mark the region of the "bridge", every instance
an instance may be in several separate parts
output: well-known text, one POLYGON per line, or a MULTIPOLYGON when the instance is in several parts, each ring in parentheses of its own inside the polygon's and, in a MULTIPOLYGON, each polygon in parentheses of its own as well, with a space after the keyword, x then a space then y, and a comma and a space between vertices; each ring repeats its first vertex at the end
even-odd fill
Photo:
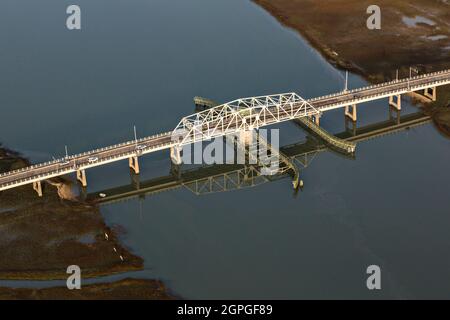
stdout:
POLYGON ((401 95, 416 92, 423 90, 423 97, 432 101, 436 100, 437 87, 450 84, 450 70, 446 70, 408 78, 341 92, 329 95, 306 100, 295 93, 289 93, 240 99, 216 106, 211 105, 208 109, 183 118, 173 131, 159 134, 114 145, 82 153, 4 173, 0 175, 0 191, 28 184, 32 184, 38 195, 42 196, 42 182, 48 179, 72 173, 76 173, 77 178, 83 186, 87 186, 86 170, 95 167, 122 160, 128 160, 130 168, 139 175, 139 165, 138 158, 143 155, 170 148, 171 160, 176 164, 181 164, 181 148, 185 145, 233 134, 238 134, 245 140, 245 134, 255 129, 282 122, 303 118, 309 118, 320 124, 319 119, 324 112, 339 108, 345 108, 345 116, 356 123, 357 117, 357 105, 363 103, 389 97, 389 105, 397 110, 401 110, 401 95))
MULTIPOLYGON (((169 174, 140 182, 138 175, 133 175, 132 183, 95 192, 90 193, 85 196, 87 201, 103 205, 131 200, 139 197, 141 198, 181 188, 183 187, 197 195, 203 195, 218 192, 224 192, 253 187, 269 182, 286 178, 290 176, 288 171, 281 171, 273 176, 262 175, 260 165, 229 165, 224 164, 205 166, 186 170, 178 174, 169 174)), ((353 130, 346 130, 335 135, 344 141, 363 142, 417 127, 431 122, 430 116, 418 112, 398 117, 394 117, 353 130)), ((317 154, 330 150, 325 141, 308 136, 306 140, 281 147, 280 151, 293 162, 298 162, 300 166, 304 168, 308 167, 317 154)))

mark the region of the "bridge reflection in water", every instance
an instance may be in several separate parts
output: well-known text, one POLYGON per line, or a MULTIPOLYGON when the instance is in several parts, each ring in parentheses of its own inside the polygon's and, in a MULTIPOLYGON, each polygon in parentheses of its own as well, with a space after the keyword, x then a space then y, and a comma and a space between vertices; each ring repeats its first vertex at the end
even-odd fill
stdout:
MULTIPOLYGON (((340 108, 346 108, 344 113, 355 126, 357 119, 357 105, 363 103, 389 97, 389 107, 401 111, 401 94, 415 94, 427 101, 436 101, 438 87, 450 84, 450 70, 446 70, 403 79, 399 79, 392 81, 357 89, 347 90, 329 95, 306 100, 294 92, 288 93, 239 99, 217 106, 209 100, 197 99, 197 103, 204 103, 208 109, 183 118, 173 131, 158 134, 148 137, 133 140, 111 146, 105 147, 43 163, 37 164, 0 174, 0 191, 15 188, 22 185, 31 184, 39 196, 43 196, 42 182, 52 178, 72 173, 76 173, 77 178, 83 186, 87 186, 86 169, 104 165, 114 162, 128 159, 130 168, 139 173, 138 157, 169 148, 172 161, 176 164, 181 164, 181 150, 183 146, 234 134, 238 134, 244 138, 249 133, 256 129, 288 121, 301 121, 327 141, 353 152, 354 146, 346 143, 328 135, 319 126, 319 119, 324 112, 340 108), (314 119, 315 125, 309 120, 314 119), (418 93, 423 90, 423 95, 418 93)), ((294 178, 294 187, 297 188, 297 182, 294 178)))
MULTIPOLYGON (((166 176, 150 179, 146 181, 139 181, 139 175, 132 174, 133 183, 97 192, 83 195, 87 201, 103 204, 125 201, 138 197, 142 198, 146 196, 179 188, 184 187, 198 195, 235 190, 257 186, 269 182, 287 178, 293 174, 292 170, 282 170, 274 175, 263 175, 261 171, 263 166, 257 164, 253 165, 236 165, 225 164, 206 166, 182 171, 180 166, 172 165, 171 173, 166 176)), ((431 122, 431 117, 421 112, 401 116, 398 111, 394 117, 391 113, 389 120, 379 122, 358 128, 354 127, 350 128, 346 127, 346 131, 334 135, 342 140, 354 142, 361 142, 405 130, 431 122)), ((279 152, 289 158, 291 163, 302 168, 307 168, 317 154, 326 151, 338 152, 329 144, 325 141, 312 135, 308 135, 304 141, 281 147, 279 152)), ((355 159, 354 154, 339 153, 350 159, 355 159)))

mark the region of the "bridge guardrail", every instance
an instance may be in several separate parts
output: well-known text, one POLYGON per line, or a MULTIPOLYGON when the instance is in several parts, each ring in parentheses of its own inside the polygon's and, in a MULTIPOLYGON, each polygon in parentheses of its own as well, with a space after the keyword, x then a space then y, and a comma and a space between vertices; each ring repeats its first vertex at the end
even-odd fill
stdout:
POLYGON ((354 152, 356 147, 356 143, 343 140, 329 133, 325 130, 307 118, 300 118, 296 120, 299 121, 318 135, 324 140, 328 143, 345 152, 350 153, 354 152))
MULTIPOLYGON (((43 168, 50 165, 55 165, 59 163, 63 160, 72 160, 90 155, 95 154, 138 143, 144 142, 148 140, 170 135, 172 131, 142 138, 136 140, 132 140, 106 147, 99 148, 94 150, 50 161, 25 167, 0 174, 0 179, 11 175, 28 172, 29 171, 43 168)), ((380 88, 395 84, 403 83, 404 84, 427 78, 431 78, 439 75, 448 74, 450 75, 450 69, 432 73, 419 75, 415 77, 396 80, 384 83, 351 90, 345 94, 359 92, 366 90, 380 88)), ((423 84, 406 87, 390 91, 372 95, 362 98, 355 98, 351 100, 350 104, 369 99, 377 98, 377 97, 389 94, 393 94, 406 91, 415 91, 425 84, 423 84)), ((308 103, 331 97, 343 96, 342 92, 310 99, 305 101, 308 103)), ((428 87, 450 81, 448 79, 442 79, 425 83, 428 87)), ((319 107, 320 110, 340 105, 342 105, 342 102, 338 102, 325 106, 327 107, 319 107)), ((158 145, 153 148, 158 148, 171 143, 165 143, 165 144, 158 145)), ((270 97, 274 97, 279 95, 268 96, 270 97)))
MULTIPOLYGON (((388 86, 394 84, 407 83, 413 81, 418 80, 429 77, 443 74, 448 73, 450 73, 450 68, 449 70, 441 71, 433 73, 420 75, 415 77, 396 80, 392 80, 392 81, 374 85, 364 86, 366 87, 356 88, 345 92, 347 94, 364 91, 364 90, 368 90, 375 89, 388 86)), ((341 96, 344 92, 338 92, 331 94, 326 95, 306 100, 313 102, 319 100, 330 98, 334 97, 341 96)))
POLYGON ((159 138, 165 136, 171 135, 171 132, 165 132, 167 133, 162 133, 151 136, 146 137, 135 140, 128 141, 110 146, 96 149, 90 151, 72 155, 66 157, 53 160, 42 163, 36 164, 22 168, 10 171, 0 174, 0 178, 19 173, 23 173, 28 171, 37 169, 45 167, 51 165, 57 164, 64 160, 71 160, 82 157, 114 149, 120 147, 137 143, 141 143, 146 141, 150 139, 159 138))

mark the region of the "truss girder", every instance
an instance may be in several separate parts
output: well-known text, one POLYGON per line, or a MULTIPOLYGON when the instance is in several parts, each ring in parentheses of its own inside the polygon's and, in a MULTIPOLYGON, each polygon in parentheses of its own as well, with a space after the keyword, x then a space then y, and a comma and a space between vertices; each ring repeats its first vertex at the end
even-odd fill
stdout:
POLYGON ((321 113, 304 99, 295 93, 285 93, 285 94, 245 98, 232 101, 183 118, 172 133, 172 139, 181 146, 222 136, 255 129, 272 124, 321 113))
POLYGON ((243 168, 230 173, 221 174, 197 180, 183 184, 188 189, 196 195, 200 195, 213 193, 230 191, 245 188, 251 187, 262 184, 268 181, 267 176, 261 175, 260 168, 256 166, 247 166, 243 168))

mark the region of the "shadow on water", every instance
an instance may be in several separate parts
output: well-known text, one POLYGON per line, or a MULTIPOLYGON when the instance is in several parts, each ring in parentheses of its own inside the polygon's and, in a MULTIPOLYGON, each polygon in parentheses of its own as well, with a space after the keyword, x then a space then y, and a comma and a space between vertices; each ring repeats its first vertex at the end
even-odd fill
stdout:
MULTIPOLYGON (((170 174, 140 182, 139 176, 132 175, 132 183, 88 194, 81 192, 77 196, 77 190, 84 190, 76 184, 63 178, 47 181, 44 198, 38 198, 29 185, 0 193, 1 214, 0 219, 0 247, 3 257, 0 263, 0 277, 4 279, 29 280, 43 280, 66 279, 66 267, 76 261, 82 269, 85 277, 97 277, 120 273, 126 274, 130 272, 143 269, 143 261, 119 244, 116 230, 106 226, 100 213, 99 206, 168 191, 182 187, 199 196, 212 193, 231 191, 259 186, 262 184, 294 177, 287 171, 271 176, 262 175, 260 165, 211 165, 183 170, 179 167, 170 169, 170 174)), ((405 130, 433 121, 448 136, 450 113, 450 107, 438 107, 433 105, 415 113, 394 117, 357 128, 349 129, 334 135, 341 139, 357 143, 405 130)), ((318 154, 324 152, 332 152, 342 156, 317 136, 310 134, 304 140, 281 147, 280 152, 299 168, 301 175, 318 154)), ((92 286, 111 286, 116 292, 114 297, 121 296, 124 290, 134 287, 135 294, 162 298, 166 297, 164 285, 158 281, 144 280, 144 285, 137 280, 123 279, 117 282, 98 284, 92 286), (149 292, 142 289, 142 285, 153 290, 149 292)), ((14 151, 2 149, 2 172, 30 164, 14 151)), ((16 291, 8 293, 8 288, 1 288, 0 297, 27 297, 32 291, 16 291)), ((59 290, 54 287, 33 294, 49 298, 59 290)), ((304 184, 293 191, 294 197, 298 195, 304 184)), ((344 155, 348 160, 356 160, 356 155, 344 155)), ((87 289, 86 294, 92 293, 87 289)))
POLYGON ((436 108, 432 110, 431 111, 431 116, 433 120, 434 123, 439 131, 440 132, 446 137, 450 139, 450 100, 448 104, 446 107, 436 108))
MULTIPOLYGON (((131 174, 131 183, 91 193, 85 195, 83 199, 92 204, 109 204, 169 191, 183 187, 199 196, 214 193, 233 191, 246 188, 256 187, 262 184, 289 178, 293 179, 292 171, 280 171, 273 175, 262 175, 262 166, 258 164, 243 164, 239 165, 221 164, 207 166, 200 166, 183 170, 180 166, 171 169, 170 174, 142 181, 141 182, 138 175, 131 174)), ((431 121, 430 117, 421 111, 415 113, 388 119, 358 128, 352 131, 348 129, 335 135, 342 140, 358 143, 426 124, 431 121)), ((324 152, 332 152, 346 159, 353 160, 357 158, 354 153, 344 154, 335 150, 318 136, 309 135, 301 141, 281 147, 279 151, 301 172, 307 168, 318 154, 324 152)), ((294 194, 297 195, 302 188, 295 188, 294 194)))

